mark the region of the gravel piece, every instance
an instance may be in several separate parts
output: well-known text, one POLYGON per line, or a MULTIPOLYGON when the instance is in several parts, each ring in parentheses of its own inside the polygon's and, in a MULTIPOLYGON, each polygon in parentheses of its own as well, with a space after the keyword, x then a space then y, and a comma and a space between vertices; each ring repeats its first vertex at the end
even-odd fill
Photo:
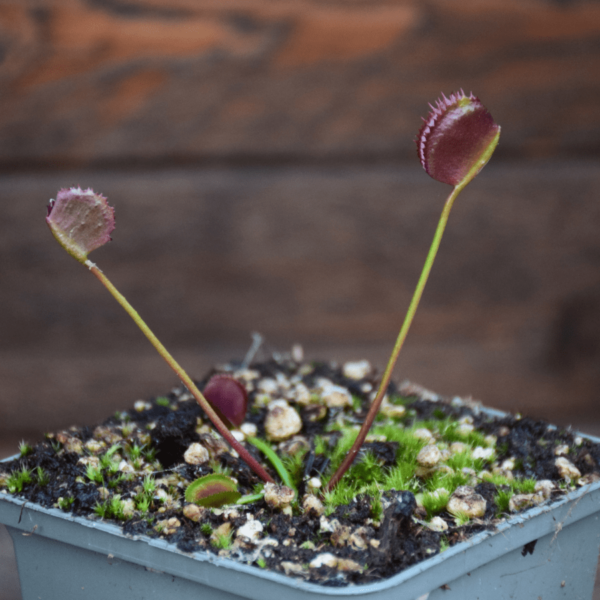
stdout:
POLYGON ((286 486, 270 483, 266 483, 264 489, 264 500, 272 509, 284 509, 290 506, 295 497, 295 492, 290 488, 286 486))
POLYGON ((426 468, 431 468, 435 466, 441 459, 442 455, 438 447, 434 445, 426 445, 419 453, 416 459, 418 464, 426 468))
POLYGON ((447 507, 448 512, 456 516, 463 514, 471 518, 478 517, 482 517, 485 513, 487 505, 486 500, 471 487, 467 486, 459 486, 451 496, 448 502, 447 507))
POLYGON ((359 360, 361 361, 350 362, 346 362, 343 366, 342 371, 344 376, 350 379, 356 380, 360 380, 365 378, 371 372, 372 368, 370 363, 366 360, 359 360))
POLYGON ((570 461, 564 457, 561 456, 555 459, 555 465, 562 479, 569 481, 581 478, 581 473, 577 467, 570 461))
POLYGON ((430 530, 437 532, 442 532, 447 530, 449 528, 445 520, 438 516, 435 516, 429 521, 428 526, 430 530))
POLYGON ((255 544, 260 538, 263 531, 263 526, 258 520, 252 519, 237 529, 235 536, 237 539, 246 544, 255 544))
POLYGON ((192 443, 187 449, 184 454, 184 460, 187 464, 194 465, 200 465, 204 464, 209 461, 210 457, 208 450, 200 443, 192 443))
POLYGON ((349 391, 344 387, 335 385, 331 385, 324 389, 321 395, 321 399, 326 406, 330 408, 342 408, 348 406, 352 406, 352 397, 349 391))
POLYGON ((323 515, 325 510, 323 505, 320 499, 316 496, 312 494, 308 494, 304 496, 302 503, 303 511, 306 513, 313 513, 317 516, 323 515))
POLYGON ((530 494, 516 494, 512 496, 509 502, 509 510, 512 512, 517 512, 523 509, 542 503, 545 499, 544 495, 540 493, 530 494))
POLYGON ((284 400, 277 400, 270 403, 264 425, 266 434, 269 440, 274 441, 282 441, 288 439, 301 431, 303 423, 300 417, 296 411, 284 400))

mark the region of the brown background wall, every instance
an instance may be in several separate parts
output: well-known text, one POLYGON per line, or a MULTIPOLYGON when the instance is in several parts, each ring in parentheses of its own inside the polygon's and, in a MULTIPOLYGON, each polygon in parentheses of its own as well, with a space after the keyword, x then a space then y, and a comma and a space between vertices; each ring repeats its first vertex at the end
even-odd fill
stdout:
POLYGON ((245 353, 251 330, 263 332, 273 350, 301 341, 310 357, 356 358, 364 356, 383 366, 408 303, 448 188, 429 179, 417 163, 413 140, 430 102, 461 87, 480 96, 504 130, 496 157, 459 200, 397 373, 448 394, 472 394, 493 405, 578 424, 600 420, 600 202, 600 5, 594 2, 525 0, 441 1, 97 0, 4 0, 0 1, 0 434, 4 440, 101 418, 141 397, 167 391, 176 381, 109 295, 53 242, 43 221, 45 202, 63 185, 91 186, 107 195, 118 211, 114 242, 92 256, 193 374, 199 376, 213 363, 245 353))

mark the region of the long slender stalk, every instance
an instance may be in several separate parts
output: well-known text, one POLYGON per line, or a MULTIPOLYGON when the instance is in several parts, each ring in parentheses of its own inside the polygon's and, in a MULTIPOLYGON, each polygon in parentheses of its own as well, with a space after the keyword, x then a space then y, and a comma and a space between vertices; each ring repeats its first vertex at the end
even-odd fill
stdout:
POLYGON ((146 336, 161 356, 174 371, 197 401, 219 432, 246 463, 264 482, 275 483, 266 471, 234 437, 188 375, 161 343, 136 311, 96 265, 87 259, 84 263, 108 290, 134 321, 146 336))
POLYGON ((368 413, 356 439, 350 450, 324 489, 324 493, 331 491, 337 484, 341 478, 353 463, 373 423, 389 384, 394 367, 413 320, 440 244, 448 219, 450 211, 457 196, 467 183, 462 181, 459 185, 455 186, 445 202, 426 260, 406 315, 390 357, 375 398, 370 407, 368 413))

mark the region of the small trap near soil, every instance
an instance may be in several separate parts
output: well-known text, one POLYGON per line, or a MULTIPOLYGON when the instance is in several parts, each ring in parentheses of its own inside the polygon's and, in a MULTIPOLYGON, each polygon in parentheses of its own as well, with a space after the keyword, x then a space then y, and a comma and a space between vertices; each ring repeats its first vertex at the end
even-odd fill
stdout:
MULTIPOLYGON (((392 385, 355 463, 332 491, 324 492, 326 484, 353 444, 376 390, 379 374, 365 361, 349 363, 304 362, 282 357, 244 368, 228 364, 217 371, 233 377, 248 392, 248 410, 233 434, 277 483, 265 485, 216 432, 201 408, 183 386, 164 396, 139 401, 95 427, 75 427, 49 435, 34 448, 22 443, 19 456, 0 463, 0 492, 89 519, 118 523, 125 534, 164 539, 185 553, 205 551, 310 582, 333 586, 374 582, 393 575, 418 562, 442 552, 481 531, 492 531, 508 516, 561 499, 567 492, 600 480, 600 446, 582 436, 526 417, 501 415, 460 398, 444 399, 413 384, 392 385), (210 475, 207 480, 223 494, 219 502, 195 502, 193 482, 210 475)), ((523 548, 523 556, 535 553, 534 540, 523 548)), ((201 391, 217 370, 198 383, 201 391)))

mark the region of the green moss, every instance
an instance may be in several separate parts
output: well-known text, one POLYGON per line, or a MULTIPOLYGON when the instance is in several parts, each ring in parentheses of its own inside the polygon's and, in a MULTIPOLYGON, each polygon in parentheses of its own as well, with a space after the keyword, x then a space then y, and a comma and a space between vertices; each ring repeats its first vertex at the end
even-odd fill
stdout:
POLYGON ((424 493, 421 498, 422 505, 427 510, 428 519, 436 515, 446 508, 450 495, 450 491, 440 492, 438 487, 438 491, 424 493))
POLYGON ((535 492, 536 479, 523 479, 517 478, 509 482, 509 484, 515 493, 526 494, 535 492))
POLYGON ((157 454, 157 449, 153 447, 146 446, 142 446, 142 452, 143 456, 148 463, 152 463, 156 460, 157 454))
POLYGON ((121 473, 119 475, 115 477, 115 476, 112 477, 107 480, 106 485, 108 488, 113 489, 119 486, 120 484, 129 479, 128 475, 121 473))
POLYGON ((43 487, 50 483, 50 477, 49 475, 42 467, 38 466, 36 470, 36 476, 37 484, 43 487))
POLYGON ((383 472, 380 464, 376 456, 372 452, 368 451, 363 453, 363 455, 356 460, 348 472, 347 478, 356 481, 360 481, 364 486, 368 486, 372 484, 383 480, 383 472))
POLYGON ((135 430, 135 426, 132 424, 128 423, 121 428, 121 433, 123 438, 127 438, 131 436, 133 434, 135 430))
POLYGON ((463 526, 470 522, 470 518, 466 513, 462 512, 459 512, 454 515, 455 517, 455 522, 458 527, 463 526))
POLYGON ((381 501, 381 497, 379 494, 375 494, 371 500, 371 517, 375 522, 379 522, 383 515, 383 507, 381 501))
POLYGON ((507 442, 504 442, 496 445, 496 452, 498 456, 506 456, 508 452, 509 446, 507 442))
POLYGON ((212 469, 214 474, 221 474, 227 476, 231 476, 232 472, 231 467, 222 464, 220 461, 214 459, 209 462, 209 465, 212 469))
POLYGON ((7 483, 7 487, 10 493, 20 493, 23 489, 23 487, 31 483, 32 483, 32 471, 24 467, 19 471, 13 471, 8 478, 7 483))
POLYGON ((390 404, 397 405, 401 405, 405 406, 409 404, 414 401, 414 398, 407 398, 400 395, 393 395, 389 397, 389 400, 390 404))
POLYGON ((106 471, 112 475, 118 471, 120 459, 113 457, 121 447, 119 443, 112 445, 99 459, 100 468, 106 471))
POLYGON ((101 518, 109 518, 110 515, 109 510, 109 506, 107 502, 102 502, 104 503, 97 502, 95 506, 94 507, 94 512, 101 518))
POLYGON ((152 494, 155 491, 156 487, 156 483, 152 476, 148 475, 146 475, 142 483, 142 487, 144 492, 148 494, 152 494))
POLYGON ((127 518, 124 513, 124 505, 120 494, 115 494, 114 496, 102 503, 97 502, 94 508, 95 513, 102 518, 111 518, 119 520, 126 520, 127 518))
POLYGON ((160 406, 166 407, 170 405, 170 402, 168 398, 163 396, 160 396, 156 398, 156 404, 160 406))
POLYGON ((470 468, 479 471, 483 468, 484 462, 482 459, 474 459, 470 450, 466 450, 468 451, 453 454, 452 456, 445 461, 445 464, 456 470, 461 470, 464 468, 470 468))
POLYGON ((97 483, 102 484, 104 480, 101 468, 93 465, 94 464, 86 464, 86 476, 89 480, 97 483))
POLYGON ((147 513, 150 509, 152 501, 148 496, 143 495, 139 497, 136 497, 135 504, 137 510, 143 514, 147 513))
POLYGON ((323 498, 325 511, 326 516, 330 515, 335 509, 338 506, 350 503, 355 496, 355 487, 351 485, 344 485, 340 484, 330 491, 325 493, 323 498))
POLYGON ((324 454, 328 451, 328 445, 327 441, 324 437, 316 435, 314 439, 314 451, 315 455, 324 454))
POLYGON ((133 460, 141 458, 143 455, 143 448, 136 443, 132 444, 128 444, 125 449, 125 452, 128 457, 133 460))
POLYGON ((66 498, 60 497, 57 502, 58 506, 61 510, 68 511, 75 500, 75 498, 73 497, 68 497, 66 498))
POLYGON ((363 485, 359 481, 355 481, 344 485, 340 484, 333 490, 324 495, 324 499, 325 515, 330 515, 338 506, 350 504, 359 494, 366 494, 372 498, 380 496, 381 490, 377 484, 363 485))
POLYGON ((222 549, 230 549, 232 542, 232 534, 231 532, 227 534, 217 534, 211 543, 215 548, 222 549))
MULTIPOLYGON (((413 422, 410 427, 405 427, 388 419, 385 423, 375 425, 372 430, 372 435, 383 436, 387 441, 399 443, 396 455, 396 464, 390 467, 382 466, 374 453, 367 452, 353 465, 334 491, 327 494, 325 498, 326 513, 330 514, 337 506, 348 503, 360 493, 369 493, 377 497, 385 490, 408 490, 416 494, 422 493, 429 516, 437 514, 445 507, 447 499, 446 493, 437 498, 433 493, 440 488, 445 488, 450 496, 457 487, 469 484, 472 477, 471 471, 481 471, 487 461, 473 458, 472 449, 477 446, 487 447, 490 445, 479 432, 468 432, 464 434, 457 431, 458 423, 452 419, 445 416, 441 419, 431 419, 413 422), (444 463, 449 469, 435 470, 426 480, 416 476, 417 463, 416 458, 427 442, 414 436, 415 430, 423 428, 430 430, 441 447, 448 446, 455 441, 461 441, 469 447, 466 451, 451 455, 444 463)), ((346 455, 357 435, 357 429, 352 426, 344 426, 338 423, 337 426, 342 435, 331 454, 331 471, 337 467, 346 455)), ((323 453, 327 450, 324 440, 320 439, 315 441, 323 453)), ((512 484, 520 489, 527 488, 530 484, 521 482, 512 484)))
POLYGON ((433 416, 437 419, 442 420, 446 418, 444 411, 439 408, 436 408, 433 412, 433 416))
POLYGON ((394 467, 388 470, 385 474, 382 486, 384 490, 391 490, 391 489, 412 491, 414 493, 418 490, 419 484, 415 477, 415 465, 403 463, 401 462, 394 467))
POLYGON ((342 435, 337 442, 337 443, 330 456, 331 461, 330 470, 335 470, 346 456, 355 440, 358 434, 358 430, 353 427, 347 427, 340 429, 342 435))
POLYGON ((409 428, 393 424, 378 425, 373 428, 373 434, 386 436, 387 441, 399 443, 399 448, 396 457, 398 461, 408 462, 416 465, 416 457, 421 449, 426 445, 425 441, 414 436, 414 431, 422 427, 421 422, 416 422, 409 428))
POLYGON ((19 443, 19 451, 20 457, 24 457, 32 453, 33 451, 33 447, 24 441, 24 440, 19 443))
POLYGON ((503 514, 509 512, 509 504, 510 500, 514 494, 513 489, 502 489, 495 495, 494 499, 498 509, 497 513, 497 517, 499 517, 503 514))
POLYGON ((281 461, 291 480, 297 489, 301 482, 303 476, 304 458, 307 451, 308 450, 305 449, 293 455, 285 455, 281 457, 281 461))

